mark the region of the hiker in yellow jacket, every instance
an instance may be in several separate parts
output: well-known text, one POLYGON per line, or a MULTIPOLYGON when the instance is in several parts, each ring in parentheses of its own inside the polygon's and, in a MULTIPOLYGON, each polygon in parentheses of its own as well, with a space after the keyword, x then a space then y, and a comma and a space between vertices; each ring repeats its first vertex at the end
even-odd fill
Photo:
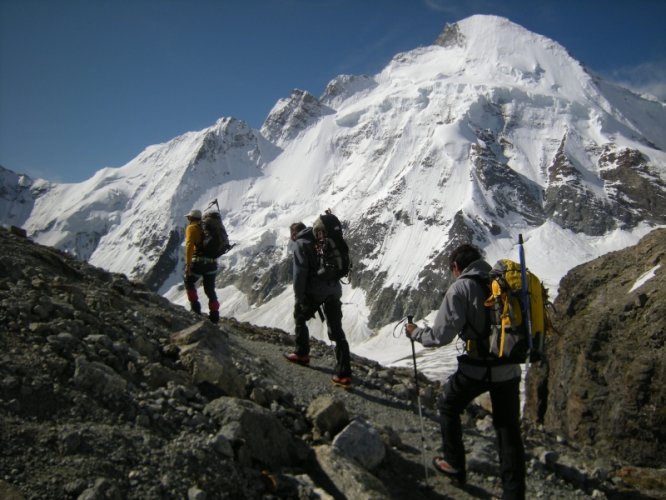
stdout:
POLYGON ((202 277, 204 291, 208 299, 209 313, 210 320, 214 323, 219 322, 219 304, 215 290, 215 279, 217 272, 217 259, 205 257, 200 253, 203 242, 203 230, 201 226, 202 214, 200 210, 194 208, 186 216, 188 223, 185 233, 185 258, 184 283, 191 310, 197 314, 201 314, 201 308, 197 291, 197 283, 202 277))

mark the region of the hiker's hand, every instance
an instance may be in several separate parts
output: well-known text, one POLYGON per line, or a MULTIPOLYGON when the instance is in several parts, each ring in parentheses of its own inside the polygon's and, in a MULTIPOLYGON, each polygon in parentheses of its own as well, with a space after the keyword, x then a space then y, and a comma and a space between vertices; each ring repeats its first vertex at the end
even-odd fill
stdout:
POLYGON ((405 326, 405 333, 407 337, 412 338, 412 336, 416 329, 418 328, 416 324, 410 323, 406 323, 405 326))

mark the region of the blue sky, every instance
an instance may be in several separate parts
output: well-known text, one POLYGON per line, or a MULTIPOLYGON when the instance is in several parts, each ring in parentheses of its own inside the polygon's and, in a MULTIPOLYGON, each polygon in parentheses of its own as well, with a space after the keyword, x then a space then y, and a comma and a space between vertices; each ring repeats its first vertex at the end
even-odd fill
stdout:
POLYGON ((564 45, 575 58, 607 78, 639 90, 647 89, 666 101, 666 0, 189 0, 0 0, 0 166, 57 182, 78 182, 89 178, 97 169, 124 165, 149 145, 165 142, 185 132, 203 129, 222 117, 234 116, 258 128, 276 102, 297 87, 319 96, 331 79, 340 74, 373 74, 381 70, 396 53, 431 44, 447 24, 475 14, 498 14, 564 45))

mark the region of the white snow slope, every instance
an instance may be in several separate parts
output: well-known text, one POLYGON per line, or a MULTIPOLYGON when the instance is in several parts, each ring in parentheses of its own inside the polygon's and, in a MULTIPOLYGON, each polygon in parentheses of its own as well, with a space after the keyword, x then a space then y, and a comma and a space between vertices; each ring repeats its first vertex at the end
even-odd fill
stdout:
MULTIPOLYGON (((167 246, 170 232, 176 227, 182 234, 185 213, 194 207, 203 209, 212 199, 218 199, 230 237, 238 245, 222 259, 231 269, 243 270, 260 254, 270 249, 276 262, 287 258, 288 225, 299 220, 310 223, 327 207, 352 227, 368 214, 389 228, 371 256, 356 256, 369 270, 385 274, 384 287, 416 287, 420 271, 447 242, 455 213, 462 212, 468 221, 485 220, 497 202, 475 179, 472 161, 473 149, 490 147, 480 138, 485 130, 503 137, 505 164, 544 190, 549 185, 546 171, 566 135, 566 152, 583 176, 588 188, 601 198, 606 196, 596 163, 602 146, 639 149, 666 180, 666 109, 662 102, 642 98, 593 77, 558 44, 497 16, 473 16, 456 24, 444 44, 422 47, 396 56, 379 75, 363 77, 340 76, 331 83, 320 101, 300 90, 277 103, 260 132, 238 120, 225 117, 206 130, 188 133, 164 144, 151 146, 124 167, 103 169, 84 183, 55 185, 38 199, 25 227, 38 242, 69 250, 108 270, 140 277, 167 246), (409 224, 395 218, 398 212, 408 217, 409 224)), ((528 265, 556 295, 558 281, 572 267, 610 251, 631 245, 652 229, 647 224, 594 237, 568 231, 549 221, 535 227, 514 211, 495 219, 503 231, 480 243, 491 263, 502 257, 517 258, 517 235, 523 233, 528 265)), ((368 328, 368 307, 364 290, 346 286, 343 299, 344 325, 354 352, 387 364, 411 364, 411 346, 394 323, 375 331, 368 328)), ((244 293, 220 279, 221 312, 248 321, 291 331, 293 299, 290 288, 260 305, 250 305, 244 293)), ((455 345, 426 355, 419 348, 419 368, 434 378, 444 376, 455 362, 455 345)), ((185 303, 180 285, 183 253, 180 249, 173 256, 181 260, 160 291, 176 303, 185 303)), ((326 340, 325 330, 317 318, 310 322, 312 335, 326 340)))

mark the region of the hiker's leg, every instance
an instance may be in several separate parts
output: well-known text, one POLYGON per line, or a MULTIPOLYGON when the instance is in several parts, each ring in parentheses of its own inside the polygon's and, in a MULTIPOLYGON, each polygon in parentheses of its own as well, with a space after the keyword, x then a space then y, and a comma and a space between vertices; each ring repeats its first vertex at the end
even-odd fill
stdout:
POLYGON ((310 350, 309 341, 309 331, 307 325, 307 321, 311 316, 308 311, 303 311, 299 305, 300 304, 295 304, 294 311, 295 330, 296 352, 297 355, 302 356, 308 355, 310 350))
POLYGON ((341 303, 339 299, 335 297, 330 297, 323 303, 324 314, 326 318, 329 339, 335 342, 336 363, 335 374, 341 377, 351 377, 351 372, 350 348, 342 327, 342 316, 341 303))
POLYGON ((199 302, 196 284, 199 276, 191 273, 189 275, 185 275, 184 280, 184 284, 186 291, 191 310, 197 314, 200 314, 201 310, 200 302, 199 302))
POLYGON ((462 433, 461 414, 473 399, 486 390, 484 383, 468 378, 458 370, 447 381, 438 404, 439 408, 444 459, 453 467, 464 473, 466 468, 465 452, 462 433))
POLYGON ((491 386, 490 393, 493 410, 493 423, 496 431, 500 463, 500 471, 503 487, 503 499, 525 499, 525 454, 520 429, 520 400, 519 391, 520 377, 510 381, 494 383, 491 386))
POLYGON ((219 319, 219 304, 216 293, 215 288, 215 283, 216 271, 211 271, 203 275, 203 288, 208 298, 209 316, 212 322, 217 322, 219 319))

